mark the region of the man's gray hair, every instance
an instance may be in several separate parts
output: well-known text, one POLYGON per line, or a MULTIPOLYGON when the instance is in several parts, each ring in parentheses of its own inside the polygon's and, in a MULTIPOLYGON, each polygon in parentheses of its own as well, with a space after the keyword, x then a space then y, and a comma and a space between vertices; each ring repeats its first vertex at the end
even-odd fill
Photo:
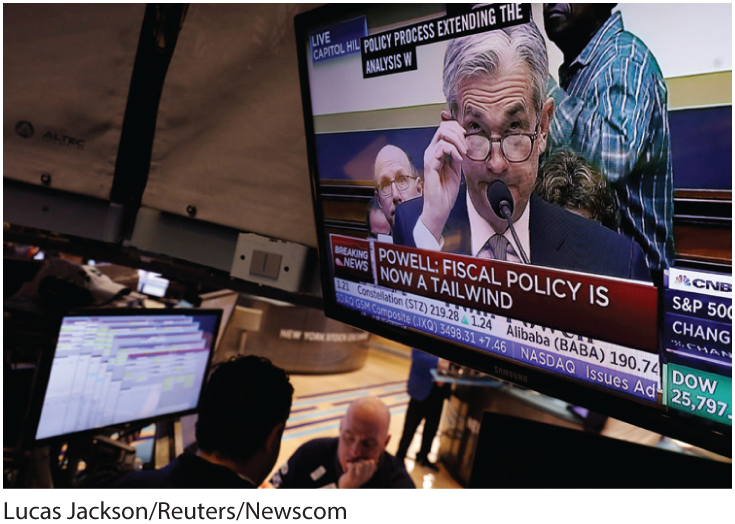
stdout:
POLYGON ((459 115, 458 87, 461 80, 475 75, 492 74, 501 67, 502 63, 512 57, 508 52, 513 50, 519 59, 528 66, 532 76, 533 102, 538 115, 541 112, 545 98, 546 85, 548 77, 548 61, 545 40, 532 20, 529 24, 523 24, 451 40, 445 52, 443 78, 444 92, 452 117, 456 119, 459 115))

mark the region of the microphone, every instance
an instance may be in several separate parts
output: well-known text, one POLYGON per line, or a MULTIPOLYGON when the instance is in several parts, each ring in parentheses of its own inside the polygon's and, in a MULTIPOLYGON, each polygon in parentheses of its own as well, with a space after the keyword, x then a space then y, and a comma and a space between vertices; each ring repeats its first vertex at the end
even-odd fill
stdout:
POLYGON ((514 201, 510 190, 506 184, 499 180, 497 180, 488 186, 487 191, 487 195, 488 201, 496 215, 501 218, 509 220, 512 215, 514 208, 514 201))
POLYGON ((486 194, 489 204, 495 213, 499 218, 503 218, 507 220, 512 235, 520 252, 520 256, 525 264, 530 264, 529 260, 522 247, 512 222, 512 216, 514 208, 514 202, 513 197, 507 185, 499 179, 488 186, 486 194))

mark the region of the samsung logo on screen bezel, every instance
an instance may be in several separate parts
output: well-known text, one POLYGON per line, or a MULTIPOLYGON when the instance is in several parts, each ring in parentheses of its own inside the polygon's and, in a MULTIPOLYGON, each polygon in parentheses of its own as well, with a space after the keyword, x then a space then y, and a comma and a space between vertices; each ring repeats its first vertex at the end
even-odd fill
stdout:
POLYGON ((512 371, 498 366, 494 366, 494 375, 509 378, 518 382, 528 383, 528 379, 527 375, 512 371))

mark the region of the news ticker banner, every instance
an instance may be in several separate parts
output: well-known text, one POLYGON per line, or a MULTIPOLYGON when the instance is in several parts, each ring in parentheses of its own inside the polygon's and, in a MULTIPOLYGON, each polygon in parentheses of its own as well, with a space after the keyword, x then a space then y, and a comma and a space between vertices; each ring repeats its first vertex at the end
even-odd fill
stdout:
POLYGON ((731 376, 732 370, 732 276, 677 269, 669 269, 665 277, 664 312, 664 331, 662 339, 662 347, 669 356, 674 355, 694 367, 702 367, 698 364, 714 365, 723 372, 731 376))
POLYGON ((402 328, 409 328, 518 362, 568 378, 578 380, 647 402, 657 403, 660 386, 659 355, 536 325, 410 293, 390 290, 374 284, 353 282, 335 277, 336 300, 338 304, 402 328))
POLYGON ((658 354, 657 321, 657 291, 654 286, 617 279, 611 279, 535 266, 522 265, 417 249, 330 234, 335 277, 353 282, 371 284, 487 313, 509 317, 540 325, 658 354))
POLYGON ((675 364, 669 363, 664 365, 664 403, 669 409, 690 413, 713 421, 732 426, 732 381, 731 377, 714 374, 675 364))
POLYGON ((460 7, 454 6, 446 16, 431 20, 425 21, 360 38, 363 78, 369 78, 415 70, 417 66, 416 46, 425 45, 529 22, 531 18, 531 4, 500 3, 479 5, 475 7, 460 7))

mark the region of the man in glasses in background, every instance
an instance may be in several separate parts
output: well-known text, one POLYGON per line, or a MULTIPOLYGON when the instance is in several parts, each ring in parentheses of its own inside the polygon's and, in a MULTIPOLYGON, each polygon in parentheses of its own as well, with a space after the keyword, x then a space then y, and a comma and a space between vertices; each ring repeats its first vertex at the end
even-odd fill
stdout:
POLYGON ((423 183, 408 155, 401 149, 392 145, 387 145, 380 150, 375 160, 374 175, 376 189, 375 197, 387 220, 391 227, 393 226, 396 207, 403 202, 422 196, 423 183))
POLYGON ((589 220, 547 203, 532 194, 539 167, 539 156, 545 150, 555 102, 544 95, 549 70, 545 42, 537 27, 531 23, 451 40, 445 53, 443 79, 447 107, 441 114, 442 122, 425 152, 423 198, 403 203, 396 211, 393 235, 395 244, 517 262, 527 258, 531 264, 648 281, 650 276, 643 252, 637 244, 589 220), (509 230, 508 221, 494 212, 488 197, 488 187, 499 180, 508 187, 513 201, 512 221, 518 236, 518 243, 509 230))

